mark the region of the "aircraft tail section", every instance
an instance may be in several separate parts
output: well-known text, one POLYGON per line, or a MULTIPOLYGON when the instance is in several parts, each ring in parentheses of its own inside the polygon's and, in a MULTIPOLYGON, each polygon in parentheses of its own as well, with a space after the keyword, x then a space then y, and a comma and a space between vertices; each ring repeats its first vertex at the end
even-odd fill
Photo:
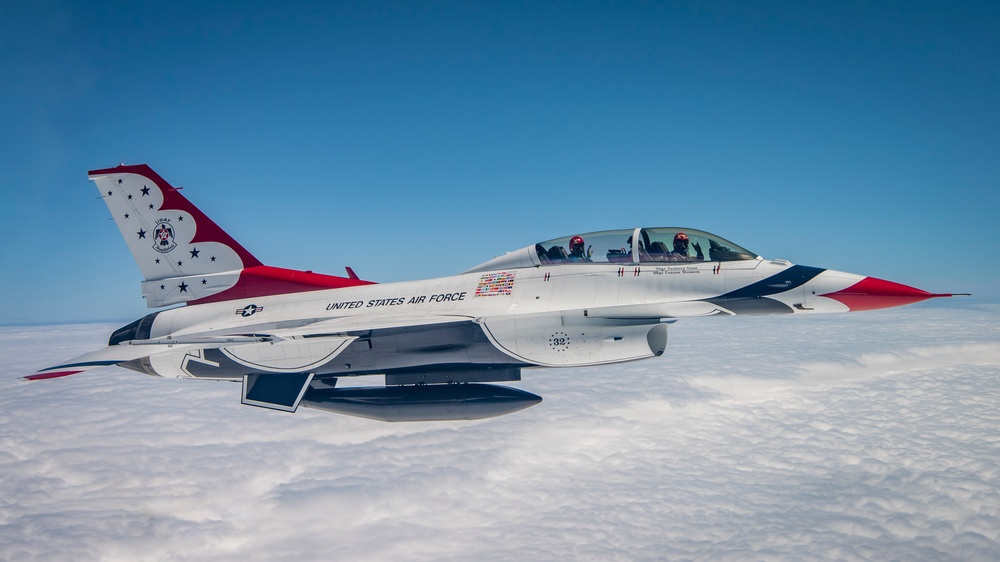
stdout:
POLYGON ((97 186, 143 275, 142 292, 149 308, 185 302, 200 303, 285 293, 343 287, 370 283, 356 279, 337 277, 265 266, 254 256, 147 165, 141 164, 89 171, 89 177, 97 186))

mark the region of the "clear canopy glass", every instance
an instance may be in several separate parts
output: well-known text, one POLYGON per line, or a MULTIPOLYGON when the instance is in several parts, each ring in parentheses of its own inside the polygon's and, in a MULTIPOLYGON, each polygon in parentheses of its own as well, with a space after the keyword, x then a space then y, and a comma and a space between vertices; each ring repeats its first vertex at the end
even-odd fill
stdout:
POLYGON ((758 259, 756 254, 721 237, 699 230, 683 228, 641 228, 637 229, 604 231, 572 235, 541 242, 535 245, 535 252, 542 265, 557 263, 621 263, 733 261, 758 259))

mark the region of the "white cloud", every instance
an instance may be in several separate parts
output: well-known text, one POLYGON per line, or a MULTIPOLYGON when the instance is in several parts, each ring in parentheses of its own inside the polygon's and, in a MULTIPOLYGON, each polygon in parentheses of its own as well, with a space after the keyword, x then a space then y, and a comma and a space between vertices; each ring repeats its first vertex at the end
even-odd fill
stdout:
POLYGON ((1000 552, 1000 308, 990 305, 957 308, 920 305, 892 311, 811 318, 774 317, 694 320, 672 325, 669 352, 661 359, 599 368, 527 371, 517 386, 544 396, 543 404, 509 416, 475 422, 388 424, 307 410, 291 415, 240 406, 238 385, 150 378, 120 369, 102 369, 74 377, 29 383, 14 379, 44 365, 103 345, 113 325, 0 329, 4 365, 0 374, 0 560, 192 560, 508 560, 517 557, 534 560, 801 560, 996 560, 1000 552))

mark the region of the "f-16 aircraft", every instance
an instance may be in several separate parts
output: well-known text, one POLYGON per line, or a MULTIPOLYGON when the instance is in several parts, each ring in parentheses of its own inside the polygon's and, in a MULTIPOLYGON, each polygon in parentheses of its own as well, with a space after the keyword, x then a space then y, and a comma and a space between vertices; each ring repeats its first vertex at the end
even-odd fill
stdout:
POLYGON ((272 267, 260 261, 145 164, 89 171, 142 273, 141 291, 149 308, 183 305, 156 311, 113 332, 106 347, 37 372, 26 379, 48 379, 114 365, 157 376, 241 382, 243 404, 293 412, 300 406, 387 421, 475 419, 510 413, 538 403, 542 398, 514 388, 481 383, 519 381, 524 368, 600 365, 656 357, 665 353, 669 323, 685 318, 755 314, 807 314, 882 309, 947 296, 880 279, 764 258, 720 236, 689 228, 643 227, 573 234, 536 243, 495 258, 453 277, 380 284, 360 279, 348 266, 346 277, 272 267), (384 385, 337 387, 342 377, 384 376, 384 385))

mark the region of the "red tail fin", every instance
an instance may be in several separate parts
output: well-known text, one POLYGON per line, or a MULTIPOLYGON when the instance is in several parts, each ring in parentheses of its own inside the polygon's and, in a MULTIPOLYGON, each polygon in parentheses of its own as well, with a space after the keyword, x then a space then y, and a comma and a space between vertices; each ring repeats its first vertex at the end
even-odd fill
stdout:
POLYGON ((147 165, 141 164, 89 171, 89 177, 97 186, 143 275, 142 292, 149 308, 184 302, 198 303, 369 284, 358 279, 330 276, 265 266, 254 256, 147 165))

